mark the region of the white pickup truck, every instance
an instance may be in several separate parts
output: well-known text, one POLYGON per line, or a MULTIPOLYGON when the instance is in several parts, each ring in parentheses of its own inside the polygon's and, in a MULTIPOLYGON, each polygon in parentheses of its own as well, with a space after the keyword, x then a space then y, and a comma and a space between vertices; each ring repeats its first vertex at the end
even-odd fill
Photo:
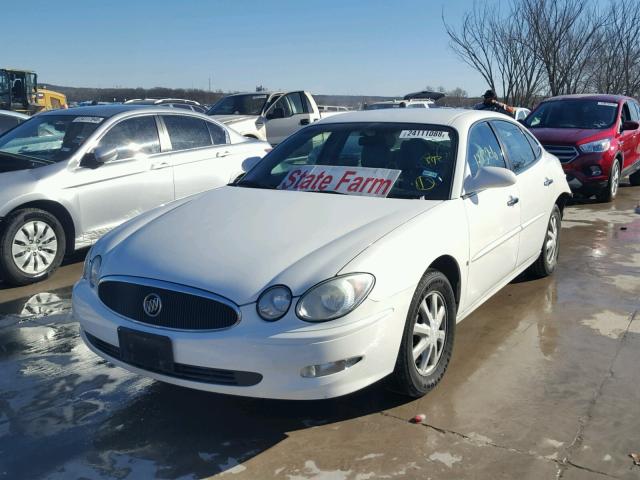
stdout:
POLYGON ((274 146, 299 129, 322 118, 312 94, 304 91, 292 91, 290 92, 264 92, 233 94, 221 99, 211 107, 207 114, 227 125, 246 137, 269 141, 274 146))

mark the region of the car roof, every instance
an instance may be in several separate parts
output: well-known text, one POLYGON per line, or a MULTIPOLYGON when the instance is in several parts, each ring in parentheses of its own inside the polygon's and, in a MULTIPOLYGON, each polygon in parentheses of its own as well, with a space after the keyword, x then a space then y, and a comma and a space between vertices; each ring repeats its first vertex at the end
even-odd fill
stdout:
POLYGON ((68 109, 51 110, 38 114, 39 116, 44 115, 81 115, 107 117, 111 117, 124 112, 146 110, 152 113, 158 113, 165 110, 169 113, 175 113, 175 109, 167 108, 163 109, 156 106, 133 104, 110 104, 108 105, 94 105, 73 107, 68 109))
POLYGON ((438 109, 389 109, 371 110, 352 112, 348 112, 326 118, 319 121, 313 124, 372 122, 389 123, 414 123, 444 125, 451 125, 458 120, 463 119, 473 122, 484 119, 491 119, 500 118, 510 119, 505 115, 494 112, 487 111, 460 109, 455 108, 447 109, 438 109))
POLYGON ((30 118, 29 116, 21 113, 7 110, 0 110, 0 115, 9 116, 18 118, 22 119, 26 119, 30 118))
POLYGON ((578 100, 582 99, 589 100, 615 102, 617 103, 626 100, 630 100, 631 98, 623 95, 607 94, 573 94, 567 95, 558 96, 547 99, 542 102, 544 103, 553 101, 572 100, 578 100))

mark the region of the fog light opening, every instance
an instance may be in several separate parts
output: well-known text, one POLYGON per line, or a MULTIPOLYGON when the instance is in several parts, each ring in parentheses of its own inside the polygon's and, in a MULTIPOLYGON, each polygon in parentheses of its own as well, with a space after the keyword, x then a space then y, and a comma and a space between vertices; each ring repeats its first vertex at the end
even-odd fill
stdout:
POLYGON ((321 377, 341 372, 351 367, 361 361, 363 357, 361 356, 341 360, 318 365, 312 365, 304 367, 301 371, 301 376, 305 378, 314 378, 321 377))
POLYGON ((598 176, 602 175, 602 171, 601 167, 596 165, 593 165, 589 167, 589 174, 592 176, 598 176))

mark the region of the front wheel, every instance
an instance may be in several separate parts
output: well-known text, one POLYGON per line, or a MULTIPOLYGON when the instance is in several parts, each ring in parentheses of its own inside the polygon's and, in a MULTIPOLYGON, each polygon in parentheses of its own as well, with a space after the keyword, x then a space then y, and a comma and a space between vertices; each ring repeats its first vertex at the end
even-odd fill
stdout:
POLYGON ((605 203, 614 200, 617 194, 619 186, 620 180, 621 171, 620 162, 616 159, 613 164, 608 183, 606 187, 597 195, 598 200, 605 203))
POLYGON ((557 265, 557 261, 559 250, 559 246, 561 223, 561 213, 559 207, 554 205, 548 224, 542 248, 538 259, 529 268, 530 273, 539 278, 545 277, 551 275, 554 271, 557 265))
POLYGON ((428 270, 420 282, 413 297, 409 310, 394 372, 391 379, 393 389, 405 395, 415 398, 423 396, 437 385, 446 371, 452 354, 456 321, 456 304, 453 290, 446 276, 435 270, 428 270))
POLYGON ((56 217, 45 211, 38 209, 23 209, 15 212, 7 218, 5 227, 0 238, 0 278, 14 285, 24 285, 44 279, 51 275, 61 263, 65 253, 65 238, 64 229, 56 217))

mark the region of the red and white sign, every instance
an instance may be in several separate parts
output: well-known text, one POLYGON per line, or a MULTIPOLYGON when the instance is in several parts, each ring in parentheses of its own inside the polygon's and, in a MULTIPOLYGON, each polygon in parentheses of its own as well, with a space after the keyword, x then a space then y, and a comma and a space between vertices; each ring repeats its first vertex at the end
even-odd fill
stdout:
POLYGON ((287 190, 310 191, 330 191, 352 195, 360 195, 382 197, 386 197, 399 177, 401 170, 359 167, 331 166, 305 165, 291 169, 279 185, 278 189, 287 190))

